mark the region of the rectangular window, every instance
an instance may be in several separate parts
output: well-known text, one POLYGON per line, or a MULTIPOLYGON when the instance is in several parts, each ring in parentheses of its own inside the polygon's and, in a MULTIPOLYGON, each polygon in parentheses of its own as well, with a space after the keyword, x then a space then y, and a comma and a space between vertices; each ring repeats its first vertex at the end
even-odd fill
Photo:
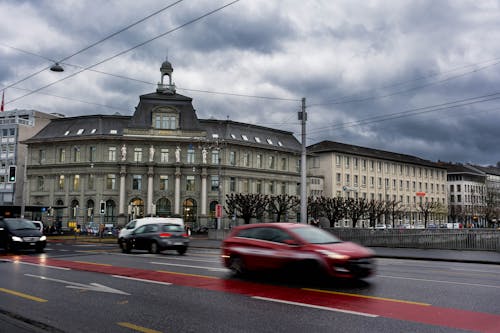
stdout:
POLYGON ((353 157, 353 165, 354 169, 358 169, 358 159, 357 157, 353 157))
POLYGON ((236 192, 236 178, 234 177, 230 177, 230 181, 229 186, 230 186, 229 191, 232 192, 236 192))
POLYGON ((283 157, 281 160, 281 170, 286 171, 287 169, 287 158, 283 157))
POLYGON ((244 193, 248 193, 249 191, 249 181, 248 179, 244 179, 241 181, 242 191, 244 193))
POLYGON ((108 161, 116 161, 116 147, 109 147, 108 150, 108 161))
POLYGON ((372 187, 373 188, 375 184, 374 183, 374 177, 370 177, 370 187, 372 187))
POLYGON ((108 174, 107 176, 106 183, 106 189, 109 190, 115 190, 116 188, 116 175, 112 174, 108 174))
POLYGON ((59 151, 59 162, 64 163, 65 161, 65 150, 64 148, 60 148, 59 151))
POLYGON ((236 165, 236 152, 234 151, 230 151, 229 154, 229 164, 233 166, 236 165))
POLYGON ((142 148, 134 148, 134 162, 142 162, 142 148))
POLYGON ((269 194, 274 194, 275 190, 275 183, 274 181, 270 181, 269 184, 269 194))
POLYGON ((217 175, 212 175, 211 178, 211 191, 218 191, 219 187, 219 176, 217 175))
POLYGON ((80 185, 80 176, 78 175, 74 175, 73 177, 72 190, 75 191, 79 191, 80 185))
POLYGON ((350 183, 350 174, 347 174, 345 175, 346 179, 346 184, 349 185, 350 183))
POLYGON ((336 173, 336 180, 337 184, 341 184, 341 173, 336 173))
POLYGON ((37 179, 37 191, 44 191, 44 177, 42 176, 38 176, 37 179))
POLYGON ((362 170, 365 171, 366 169, 366 160, 364 159, 362 159, 362 170))
POLYGON ((73 150, 73 162, 80 162, 81 157, 80 148, 81 147, 74 147, 73 150))
POLYGON ((258 168, 262 168, 262 156, 261 154, 257 154, 256 159, 256 167, 258 168))
POLYGON ((44 150, 39 150, 39 163, 42 164, 46 162, 46 151, 44 150))
POLYGON ((374 171, 374 162, 372 159, 370 162, 370 171, 374 171))
POLYGON ((344 158, 345 162, 345 167, 348 168, 350 167, 350 157, 347 156, 344 158))
POLYGON ((268 163, 269 161, 268 165, 269 169, 274 169, 275 167, 275 157, 273 156, 269 156, 268 163))
POLYGON ((95 176, 94 174, 90 174, 89 176, 88 174, 88 179, 87 186, 88 190, 95 190, 95 176))
POLYGON ((160 151, 160 162, 163 163, 168 163, 169 159, 169 150, 165 148, 162 148, 160 151))
POLYGON ((65 187, 65 177, 64 175, 60 175, 59 177, 58 186, 58 190, 60 191, 64 191, 65 187))
POLYGON ((89 146, 89 161, 91 162, 95 162, 96 160, 96 148, 95 146, 91 146, 90 148, 89 146))
POLYGON ((259 180, 257 180, 255 184, 256 184, 256 193, 261 194, 262 192, 262 182, 259 180))
POLYGON ((336 155, 336 166, 340 166, 341 164, 342 157, 340 155, 336 155))
POLYGON ((358 185, 358 177, 359 179, 358 175, 354 175, 354 186, 357 187, 358 185))
POLYGON ((362 186, 365 187, 366 185, 366 176, 363 175, 362 178, 362 186))
POLYGON ((249 167, 249 153, 243 153, 243 166, 248 167, 249 167))
POLYGON ((133 175, 132 184, 132 189, 135 190, 142 190, 142 175, 133 175))
POLYGON ((284 194, 288 193, 286 191, 286 183, 284 182, 282 183, 281 184, 281 194, 284 194))
POLYGON ((211 163, 215 165, 218 165, 219 163, 219 150, 217 149, 213 150, 212 149, 211 156, 211 163))
POLYGON ((186 176, 186 191, 195 191, 195 176, 193 175, 190 175, 186 176))
POLYGON ((195 162, 195 152, 194 148, 190 147, 187 151, 187 163, 190 164, 194 164, 195 162))
POLYGON ((160 179, 159 188, 161 191, 167 191, 168 189, 168 175, 160 175, 160 179))

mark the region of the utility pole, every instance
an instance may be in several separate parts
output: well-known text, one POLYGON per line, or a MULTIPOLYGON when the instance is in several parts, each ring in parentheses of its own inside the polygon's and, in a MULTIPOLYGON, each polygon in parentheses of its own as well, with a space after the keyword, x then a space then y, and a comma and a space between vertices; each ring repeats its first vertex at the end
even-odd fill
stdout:
POLYGON ((307 180, 306 175, 307 171, 306 158, 306 126, 307 116, 305 102, 307 100, 303 96, 302 101, 301 111, 299 113, 299 120, 301 120, 301 128, 302 126, 301 135, 301 144, 302 148, 301 155, 301 162, 300 166, 301 176, 301 187, 300 199, 301 197, 300 206, 300 215, 301 223, 307 224, 307 180))

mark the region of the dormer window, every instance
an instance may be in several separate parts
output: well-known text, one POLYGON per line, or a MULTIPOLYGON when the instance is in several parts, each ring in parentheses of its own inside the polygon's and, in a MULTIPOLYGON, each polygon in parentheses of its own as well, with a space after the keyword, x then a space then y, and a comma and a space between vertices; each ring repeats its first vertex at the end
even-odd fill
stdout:
POLYGON ((162 129, 175 130, 179 128, 179 114, 176 110, 168 108, 168 109, 163 108, 157 110, 153 112, 153 123, 154 121, 153 127, 156 129, 162 129))

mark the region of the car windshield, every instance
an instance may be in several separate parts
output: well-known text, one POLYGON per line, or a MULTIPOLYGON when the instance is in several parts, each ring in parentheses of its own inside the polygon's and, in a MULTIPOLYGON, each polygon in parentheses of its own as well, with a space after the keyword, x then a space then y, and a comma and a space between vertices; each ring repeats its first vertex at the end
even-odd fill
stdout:
POLYGON ((20 219, 5 219, 5 221, 10 230, 20 230, 37 229, 37 228, 32 221, 20 219))
POLYGON ((308 243, 317 244, 321 244, 338 243, 343 242, 339 238, 328 232, 319 228, 313 227, 298 227, 296 228, 290 229, 301 238, 308 243))

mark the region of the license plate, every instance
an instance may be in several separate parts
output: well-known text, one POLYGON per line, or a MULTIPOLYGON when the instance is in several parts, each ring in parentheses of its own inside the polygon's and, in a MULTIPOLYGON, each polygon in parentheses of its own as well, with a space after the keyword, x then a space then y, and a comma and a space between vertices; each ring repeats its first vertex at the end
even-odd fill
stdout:
POLYGON ((37 243, 30 243, 30 245, 35 245, 37 243))
POLYGON ((182 242, 174 242, 174 245, 182 245, 182 242))

